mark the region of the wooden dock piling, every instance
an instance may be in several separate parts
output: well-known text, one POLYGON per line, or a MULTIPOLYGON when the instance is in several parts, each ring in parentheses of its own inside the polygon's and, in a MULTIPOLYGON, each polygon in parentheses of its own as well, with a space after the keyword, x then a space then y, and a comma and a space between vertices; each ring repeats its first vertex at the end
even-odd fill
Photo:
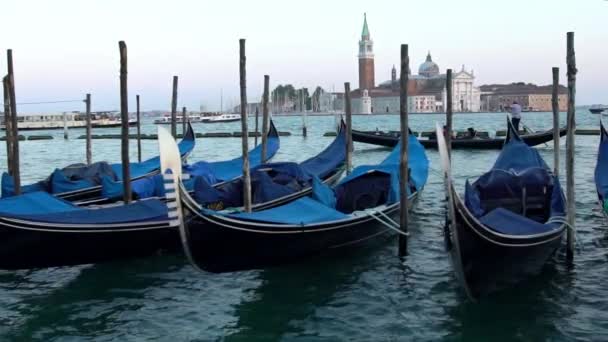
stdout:
POLYGON ((138 162, 141 162, 142 158, 141 149, 141 128, 140 107, 140 96, 136 94, 136 110, 137 130, 137 144, 138 158, 138 162))
POLYGON ((346 138, 346 146, 347 150, 346 157, 346 174, 350 175, 352 168, 352 155, 353 151, 352 128, 352 117, 351 104, 350 85, 349 81, 344 83, 345 91, 344 97, 345 105, 344 103, 346 122, 346 127, 347 131, 346 138))
POLYGON ((567 232, 567 258, 570 262, 573 258, 575 240, 574 242, 575 216, 576 207, 575 204, 575 194, 574 189, 575 185, 574 174, 575 132, 575 106, 576 84, 576 74, 577 72, 575 59, 574 38, 574 32, 567 32, 567 72, 568 94, 567 128, 566 147, 566 167, 567 189, 567 196, 568 215, 567 219, 569 226, 567 232))
POLYGON ((4 111, 5 133, 6 137, 7 157, 7 170, 9 175, 13 176, 13 169, 12 167, 13 163, 12 159, 13 153, 13 145, 12 132, 13 134, 12 125, 12 119, 10 111, 10 94, 9 87, 10 87, 8 75, 3 78, 3 90, 4 98, 3 96, 4 107, 4 111))
POLYGON ((21 191, 20 164, 19 145, 19 141, 17 113, 15 89, 15 82, 12 49, 8 49, 7 52, 8 80, 8 85, 10 105, 12 136, 12 164, 15 195, 19 195, 21 191))
POLYGON ((177 99, 178 85, 178 76, 173 76, 172 100, 171 105, 171 133, 175 139, 177 137, 176 124, 177 99))
POLYGON ((552 90, 552 98, 553 126, 553 132, 554 154, 554 174, 557 178, 559 175, 559 165, 560 143, 560 137, 559 108, 558 98, 559 80, 559 67, 553 67, 552 70, 553 85, 552 90))
POLYGON ((92 135, 91 112, 91 95, 87 93, 85 98, 86 114, 86 159, 87 165, 92 165, 92 135))
POLYGON ((452 120, 453 118, 453 105, 452 100, 453 96, 452 87, 452 69, 447 69, 446 74, 446 133, 447 131, 445 138, 448 151, 448 155, 451 159, 452 143, 451 145, 452 140, 452 136, 453 124, 452 120))
POLYGON ((129 128, 128 95, 127 72, 127 48, 124 41, 119 41, 120 63, 120 91, 121 123, 121 146, 122 168, 123 192, 123 201, 128 204, 131 200, 131 183, 129 157, 129 128))
POLYGON ((254 142, 254 146, 256 146, 258 145, 258 141, 259 123, 259 110, 258 106, 256 106, 255 111, 255 127, 254 142))
POLYGON ((184 107, 182 109, 182 136, 186 136, 188 118, 187 109, 188 108, 184 107))
POLYGON ((243 161, 242 165, 243 181, 243 194, 244 210, 247 212, 251 212, 251 185, 248 149, 248 137, 247 106, 246 75, 246 64, 245 43, 245 39, 239 39, 239 60, 240 82, 240 98, 241 106, 240 104, 242 132, 242 155, 243 161))
POLYGON ((307 121, 306 104, 305 91, 306 87, 301 90, 301 99, 302 119, 302 131, 303 137, 307 137, 307 121))
POLYGON ((408 44, 401 44, 400 73, 400 122, 401 140, 400 163, 400 180, 399 184, 400 188, 400 224, 401 230, 406 234, 400 234, 398 252, 400 257, 407 255, 408 214, 408 187, 409 182, 408 155, 408 148, 409 130, 407 102, 408 98, 408 75, 409 65, 408 44))
POLYGON ((262 110, 262 135, 261 139, 262 145, 262 163, 266 163, 267 149, 267 136, 269 128, 269 109, 268 105, 269 99, 269 75, 264 75, 264 88, 262 110))
POLYGON ((67 120, 67 112, 63 112, 63 131, 64 139, 67 140, 69 139, 68 127, 67 120))

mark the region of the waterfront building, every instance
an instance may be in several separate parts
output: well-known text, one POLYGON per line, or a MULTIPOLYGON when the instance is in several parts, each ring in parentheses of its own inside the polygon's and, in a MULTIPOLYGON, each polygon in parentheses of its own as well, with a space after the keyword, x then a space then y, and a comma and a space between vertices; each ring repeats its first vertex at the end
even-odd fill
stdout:
MULTIPOLYGON (((353 113, 365 114, 380 113, 394 113, 399 112, 400 97, 399 92, 399 82, 395 65, 391 70, 391 79, 375 86, 375 77, 373 43, 367 21, 366 15, 364 15, 363 29, 359 43, 359 88, 351 92, 353 113)), ((446 78, 445 74, 441 74, 438 64, 433 61, 429 51, 424 62, 419 66, 417 75, 409 75, 408 88, 408 111, 415 113, 429 113, 443 111, 446 99, 445 84, 446 78)), ((462 70, 453 74, 453 111, 476 112, 480 111, 480 102, 481 90, 474 85, 475 77, 473 71, 466 71, 463 64, 462 70)))
MULTIPOLYGON (((551 101, 552 95, 552 85, 540 86, 530 83, 519 82, 508 84, 494 84, 481 86, 481 107, 483 111, 491 112, 502 111, 506 111, 513 101, 517 101, 525 111, 552 111, 552 105, 551 101)), ((558 105, 560 111, 566 111, 568 98, 566 86, 560 85, 558 89, 558 105)))

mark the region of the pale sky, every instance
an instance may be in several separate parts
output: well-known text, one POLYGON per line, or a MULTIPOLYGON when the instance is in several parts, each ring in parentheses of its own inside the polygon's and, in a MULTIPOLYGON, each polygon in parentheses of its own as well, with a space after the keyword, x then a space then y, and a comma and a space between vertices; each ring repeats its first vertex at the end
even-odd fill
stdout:
MULTIPOLYGON (((134 110, 134 94, 141 94, 143 110, 170 108, 172 75, 179 75, 179 105, 197 111, 201 102, 210 110, 219 109, 221 88, 224 94, 224 108, 238 103, 238 38, 247 38, 248 101, 253 102, 260 98, 264 74, 270 74, 271 89, 279 83, 288 83, 312 89, 319 84, 327 90, 343 91, 343 83, 348 80, 355 89, 358 83, 357 50, 365 11, 375 51, 376 83, 389 79, 392 64, 398 65, 400 43, 410 44, 411 69, 416 72, 429 50, 443 73, 448 66, 459 71, 462 64, 476 72, 476 85, 522 81, 548 85, 551 81, 551 66, 561 67, 561 81, 565 85, 566 31, 574 31, 577 57, 577 105, 608 102, 606 79, 608 74, 608 0, 421 0, 275 1, 193 0, 189 1, 77 0, 0 0, 2 17, 0 21, 0 71, 6 73, 5 49, 12 48, 14 56, 17 102, 30 102, 81 99, 88 92, 92 93, 93 110, 119 109, 119 61, 118 40, 125 40, 128 46, 130 111, 134 110)), ((23 105, 17 109, 21 113, 85 109, 83 103, 35 106, 23 105)))

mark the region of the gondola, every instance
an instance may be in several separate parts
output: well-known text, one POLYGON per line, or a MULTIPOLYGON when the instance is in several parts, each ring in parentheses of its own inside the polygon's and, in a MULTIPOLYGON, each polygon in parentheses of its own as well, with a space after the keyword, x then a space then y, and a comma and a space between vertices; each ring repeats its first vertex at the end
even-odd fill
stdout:
POLYGON ((464 199, 460 198, 452 183, 450 163, 445 140, 438 124, 439 150, 448 190, 448 212, 445 229, 445 242, 458 280, 469 297, 474 301, 493 292, 512 286, 540 272, 546 262, 559 246, 566 230, 565 217, 565 200, 558 178, 554 176, 538 152, 523 142, 509 121, 506 142, 493 167, 471 184, 466 181, 464 199))
MULTIPOLYGON (((452 149, 501 149, 505 142, 504 138, 494 138, 476 137, 472 138, 466 137, 457 137, 452 139, 452 149)), ((399 134, 377 132, 379 133, 353 130, 352 135, 354 141, 383 146, 392 147, 398 143, 399 139, 399 134)), ((553 140, 553 130, 531 133, 520 137, 529 146, 536 146, 553 140)), ((426 148, 437 148, 437 139, 419 139, 420 143, 426 148)), ((567 131, 565 127, 560 130, 560 136, 564 136, 567 131)))
MULTIPOLYGON (((57 197, 73 202, 90 200, 102 197, 102 180, 105 178, 117 181, 122 181, 122 167, 121 163, 111 164, 104 162, 97 162, 90 165, 78 164, 71 165, 62 169, 57 169, 47 178, 32 184, 21 186, 21 193, 25 193, 41 191, 47 192, 57 197)), ((160 158, 157 156, 142 162, 130 164, 130 172, 132 180, 142 179, 159 173, 160 167, 160 158)), ((195 147, 195 136, 192 126, 188 123, 188 129, 178 146, 181 157, 185 159, 195 147)), ((4 171, 2 175, 2 198, 14 196, 14 179, 4 171)))
POLYGON ((602 123, 600 121, 600 144, 599 144, 597 160, 594 175, 595 183, 599 202, 604 216, 608 216, 608 133, 602 123))
POLYGON ((10 270, 62 266, 93 263, 153 255, 162 249, 173 250, 179 249, 179 238, 174 224, 168 214, 167 203, 158 199, 148 199, 124 205, 113 205, 96 208, 83 208, 44 192, 32 192, 21 195, 0 199, 0 269, 10 270))
MULTIPOLYGON (((389 155, 381 164, 356 167, 351 174, 333 187, 326 186, 317 177, 313 181, 312 194, 272 208, 247 213, 242 211, 216 211, 202 208, 181 184, 178 162, 176 148, 162 147, 161 159, 174 161, 168 163, 175 183, 170 186, 179 190, 174 193, 179 199, 178 218, 182 243, 189 260, 198 268, 212 272, 224 272, 262 267, 286 263, 327 252, 356 247, 375 240, 383 235, 400 229, 394 219, 399 213, 398 175, 400 144, 389 155)), ((410 136, 409 143, 410 178, 408 199, 413 203, 426 182, 428 174, 428 161, 424 149, 414 137, 410 136)), ((164 139, 163 144, 176 146, 170 139, 164 139)))
MULTIPOLYGON (((242 156, 228 160, 212 162, 201 161, 191 164, 182 165, 183 172, 192 178, 185 183, 189 191, 193 191, 194 181, 194 177, 203 178, 207 183, 214 187, 220 187, 227 183, 238 181, 242 173, 242 156)), ((153 176, 142 178, 137 180, 132 183, 132 194, 136 199, 141 199, 153 197, 164 198, 165 196, 163 176, 159 174, 153 176)), ((123 197, 123 183, 106 178, 102 178, 102 198, 86 203, 109 203, 123 197)), ((267 143, 266 160, 272 159, 280 147, 280 138, 277 130, 272 120, 267 135, 267 143)), ((255 168, 262 164, 262 146, 261 144, 249 151, 249 162, 251 168, 255 168)))
MULTIPOLYGON (((116 203, 107 205, 79 206, 44 192, 32 192, 21 195, 0 199, 0 269, 16 269, 53 267, 102 262, 155 255, 160 251, 170 253, 178 251, 181 245, 175 219, 176 198, 163 192, 163 197, 155 197, 139 199, 131 204, 116 203)), ((278 148, 276 129, 272 128, 268 140, 268 155, 272 157, 278 148)), ((249 157, 254 164, 260 157, 256 152, 249 157)), ((326 162, 323 152, 318 156, 317 163, 326 162)), ((176 147, 177 165, 181 164, 178 147, 176 147)), ((241 167, 235 172, 240 173, 241 167)))
MULTIPOLYGON (((252 198, 252 210, 257 211, 274 207, 308 195, 312 192, 313 178, 317 178, 325 184, 332 185, 336 183, 343 173, 346 156, 346 126, 342 120, 340 130, 331 144, 318 154, 300 163, 284 162, 267 163, 255 166, 251 170, 252 198)), ((208 181, 207 177, 194 177, 194 182, 186 183, 186 188, 193 196, 201 208, 216 210, 222 210, 227 208, 242 209, 243 203, 242 177, 235 178, 229 181, 213 184, 208 181)))

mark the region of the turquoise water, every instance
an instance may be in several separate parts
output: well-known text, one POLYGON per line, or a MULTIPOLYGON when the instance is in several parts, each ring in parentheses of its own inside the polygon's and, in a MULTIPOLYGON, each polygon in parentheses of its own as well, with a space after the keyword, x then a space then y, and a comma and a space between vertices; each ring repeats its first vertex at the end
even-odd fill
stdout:
MULTIPOLYGON (((456 282, 448 257, 443 248, 443 188, 436 151, 427 151, 432 165, 428 183, 413 213, 408 257, 398 259, 396 237, 388 239, 378 246, 331 259, 314 258, 301 264, 219 275, 198 273, 180 256, 159 256, 146 259, 95 265, 11 272, 0 271, 0 341, 160 340, 293 341, 400 341, 404 340, 533 341, 608 340, 608 237, 606 224, 596 203, 593 174, 599 136, 576 136, 576 191, 578 248, 572 268, 566 265, 563 249, 559 251, 540 276, 515 288, 496 294, 476 304, 468 301, 456 282)), ((21 143, 23 179, 33 181, 68 163, 84 160, 84 140, 62 140, 62 132, 55 131, 56 139, 49 141, 27 141, 21 143)), ((309 117, 308 138, 300 135, 301 119, 291 117, 279 117, 275 119, 278 130, 294 132, 294 136, 281 138, 281 149, 274 160, 298 161, 313 155, 332 140, 321 135, 332 128, 334 117, 309 117)), ((465 179, 475 177, 489 168, 498 151, 454 151, 453 165, 455 181, 461 189, 465 179)), ((240 155, 240 139, 199 139, 191 160, 220 160, 240 155)), ((455 115, 455 128, 474 126, 479 130, 495 130, 504 128, 505 116, 497 114, 455 115)), ((398 116, 354 116, 353 126, 360 129, 398 129, 398 116)), ((94 140, 93 156, 97 160, 120 161, 119 140, 94 140)), ((387 153, 386 149, 355 143, 354 164, 379 162, 387 153)), ((413 130, 432 130, 436 121, 443 121, 443 115, 411 115, 410 124, 413 130)), ((524 123, 537 130, 551 127, 551 115, 547 113, 525 113, 524 123)), ((195 125, 195 131, 239 131, 239 122, 214 125, 195 125)), ((578 114, 579 126, 598 127, 597 117, 580 110, 578 114)), ((537 147, 550 166, 554 160, 551 144, 537 147)), ((157 154, 156 141, 144 141, 144 158, 157 154)), ((5 170, 5 150, 0 149, 0 169, 5 170)), ((143 131, 153 133, 155 126, 147 122, 143 131)), ((69 135, 76 137, 84 132, 75 129, 69 135)), ((118 130, 106 129, 98 133, 112 133, 118 130)), ((132 143, 132 159, 137 154, 132 143)), ((562 144, 562 162, 565 157, 562 144)))

